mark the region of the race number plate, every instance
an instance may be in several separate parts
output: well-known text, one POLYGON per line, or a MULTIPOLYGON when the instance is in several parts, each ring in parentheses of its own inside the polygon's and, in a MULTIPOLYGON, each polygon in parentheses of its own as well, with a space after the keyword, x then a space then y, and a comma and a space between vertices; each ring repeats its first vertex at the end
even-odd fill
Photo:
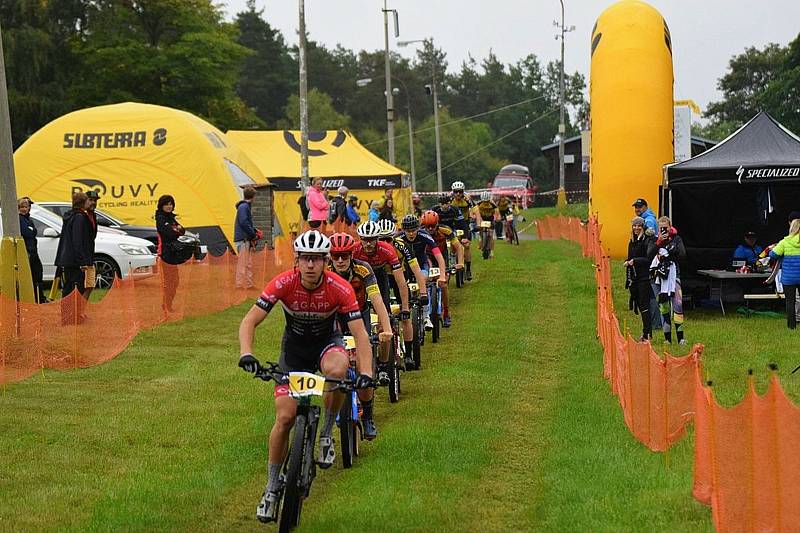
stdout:
POLYGON ((440 269, 438 268, 430 268, 429 273, 429 277, 435 277, 440 275, 440 269))
POLYGON ((390 306, 391 310, 391 314, 397 314, 400 312, 401 308, 400 304, 398 304, 392 303, 390 306))
POLYGON ((325 378, 316 374, 305 372, 290 372, 288 376, 289 395, 294 398, 298 398, 312 396, 322 396, 324 391, 325 378))
POLYGON ((354 337, 350 336, 344 336, 343 338, 346 350, 352 350, 356 348, 355 340, 354 337))
POLYGON ((506 216, 506 220, 512 222, 510 221, 514 221, 514 215, 512 214, 510 214, 506 216))
POLYGON ((459 229, 457 230, 456 231, 456 236, 458 237, 462 237, 464 235, 464 231, 459 229))
POLYGON ((492 226, 492 225, 491 221, 481 221, 480 227, 483 228, 491 228, 492 226))
POLYGON ((373 326, 377 326, 379 322, 378 314, 372 313, 370 315, 370 321, 373 326))
POLYGON ((408 283, 408 287, 411 292, 417 292, 419 289, 419 285, 416 283, 408 283))

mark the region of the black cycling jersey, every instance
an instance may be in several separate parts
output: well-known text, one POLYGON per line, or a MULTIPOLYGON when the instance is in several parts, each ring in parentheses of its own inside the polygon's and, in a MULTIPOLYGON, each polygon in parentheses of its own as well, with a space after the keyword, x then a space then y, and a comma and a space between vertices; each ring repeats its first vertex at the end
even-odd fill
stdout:
POLYGON ((439 224, 447 227, 453 230, 460 229, 460 225, 458 221, 463 218, 461 210, 451 205, 444 206, 440 205, 436 205, 431 210, 439 215, 439 224))
POLYGON ((421 269, 425 270, 428 266, 428 253, 432 255, 439 252, 435 240, 424 230, 419 230, 416 237, 413 241, 409 240, 406 234, 402 232, 401 236, 402 240, 410 250, 411 249, 418 262, 421 269))

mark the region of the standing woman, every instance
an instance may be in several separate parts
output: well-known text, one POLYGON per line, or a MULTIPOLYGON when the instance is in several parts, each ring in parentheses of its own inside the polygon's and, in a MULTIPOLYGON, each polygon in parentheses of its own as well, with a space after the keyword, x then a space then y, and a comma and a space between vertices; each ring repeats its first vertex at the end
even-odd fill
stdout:
POLYGON ((656 282, 659 289, 658 296, 659 309, 661 314, 665 344, 670 344, 672 340, 672 332, 674 328, 679 345, 684 345, 688 342, 684 337, 684 317, 682 303, 682 294, 679 262, 685 260, 686 252, 682 239, 668 217, 662 216, 657 220, 658 228, 657 240, 648 247, 648 257, 652 260, 650 267, 656 278, 656 282))
POLYGON ((642 217, 636 216, 631 221, 632 230, 631 239, 628 244, 628 251, 627 260, 623 263, 626 268, 626 284, 630 292, 630 309, 641 314, 642 326, 642 332, 641 341, 652 339, 652 317, 650 316, 651 302, 655 297, 651 288, 649 275, 651 260, 648 256, 648 249, 654 239, 645 233, 645 222, 642 217))
POLYGON ((159 239, 158 248, 158 254, 161 260, 162 284, 162 308, 165 313, 174 311, 172 305, 179 283, 178 265, 182 262, 179 257, 176 249, 178 238, 185 233, 184 228, 178 223, 174 212, 175 200, 171 195, 162 195, 157 202, 157 209, 155 215, 156 227, 159 239))
POLYGON ((783 255, 781 276, 786 304, 787 322, 788 329, 796 329, 797 323, 797 318, 795 305, 798 289, 800 289, 800 219, 793 219, 790 223, 789 234, 780 241, 770 252, 770 257, 774 260, 783 255))
POLYGON ((389 220, 396 223, 397 222, 394 216, 394 210, 393 199, 390 197, 385 199, 383 207, 380 212, 378 219, 381 220, 389 220))
POLYGON ((329 204, 322 190, 322 179, 317 177, 312 180, 312 186, 306 190, 306 200, 309 211, 309 226, 313 229, 317 229, 324 233, 329 211, 329 204))
POLYGON ((25 197, 18 200, 18 206, 21 234, 24 240, 31 271, 34 291, 37 303, 45 303, 47 300, 44 295, 44 291, 42 287, 43 279, 43 267, 38 253, 37 234, 37 230, 30 218, 30 208, 32 203, 29 198, 25 197))

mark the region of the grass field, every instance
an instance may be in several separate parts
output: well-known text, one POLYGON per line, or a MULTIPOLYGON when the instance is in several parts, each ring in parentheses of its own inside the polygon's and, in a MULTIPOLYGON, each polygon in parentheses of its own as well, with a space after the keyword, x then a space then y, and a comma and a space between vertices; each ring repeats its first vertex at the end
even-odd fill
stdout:
MULTIPOLYGON (((573 243, 528 241, 515 248, 498 242, 497 259, 475 264, 476 279, 466 290, 453 290, 453 328, 444 331, 441 344, 425 346, 422 371, 404 375, 404 399, 391 406, 381 391, 376 412, 381 436, 366 444, 353 470, 336 467, 318 475, 299 530, 471 531, 475 530, 710 531, 710 511, 691 499, 692 441, 686 438, 670 452, 668 468, 664 456, 650 453, 626 431, 619 407, 602 376, 601 350, 594 336, 594 290, 591 266, 573 243)), ((265 441, 272 417, 271 388, 236 369, 236 327, 247 308, 246 304, 212 316, 165 325, 143 333, 119 357, 99 367, 61 373, 52 371, 5 388, 0 403, 0 443, 4 456, 0 479, 0 530, 263 530, 253 514, 265 480, 265 441)), ((747 364, 758 367, 755 351, 771 343, 791 342, 780 320, 695 317, 690 312, 686 328, 692 342, 719 326, 731 331, 710 336, 706 356, 709 373, 734 397, 743 390, 747 364), (750 349, 743 338, 759 339, 750 349), (764 333, 745 332, 747 325, 764 333)), ((257 352, 262 359, 276 358, 283 318, 273 315, 258 331, 257 352)), ((788 368, 788 357, 777 361, 788 368)))

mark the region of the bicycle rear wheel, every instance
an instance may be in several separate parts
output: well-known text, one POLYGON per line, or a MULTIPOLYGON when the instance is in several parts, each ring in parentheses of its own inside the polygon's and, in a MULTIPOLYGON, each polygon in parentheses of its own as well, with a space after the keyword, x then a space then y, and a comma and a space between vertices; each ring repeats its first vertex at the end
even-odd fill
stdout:
POLYGON ((412 310, 412 326, 413 330, 412 351, 413 369, 419 370, 421 366, 421 344, 423 339, 424 327, 422 323, 421 310, 417 305, 412 310))
POLYGON ((281 513, 279 529, 281 533, 290 531, 298 524, 302 507, 303 491, 301 484, 301 473, 303 464, 307 426, 307 414, 301 413, 296 416, 294 432, 287 462, 284 470, 285 482, 283 500, 283 509, 281 513))
POLYGON ((399 334, 394 337, 391 346, 389 360, 389 382, 388 386, 389 392, 389 398, 391 403, 395 403, 399 401, 400 397, 400 372, 398 359, 399 355, 399 334))
POLYGON ((490 253, 491 231, 485 230, 484 231, 482 242, 482 253, 483 259, 489 259, 490 253))

